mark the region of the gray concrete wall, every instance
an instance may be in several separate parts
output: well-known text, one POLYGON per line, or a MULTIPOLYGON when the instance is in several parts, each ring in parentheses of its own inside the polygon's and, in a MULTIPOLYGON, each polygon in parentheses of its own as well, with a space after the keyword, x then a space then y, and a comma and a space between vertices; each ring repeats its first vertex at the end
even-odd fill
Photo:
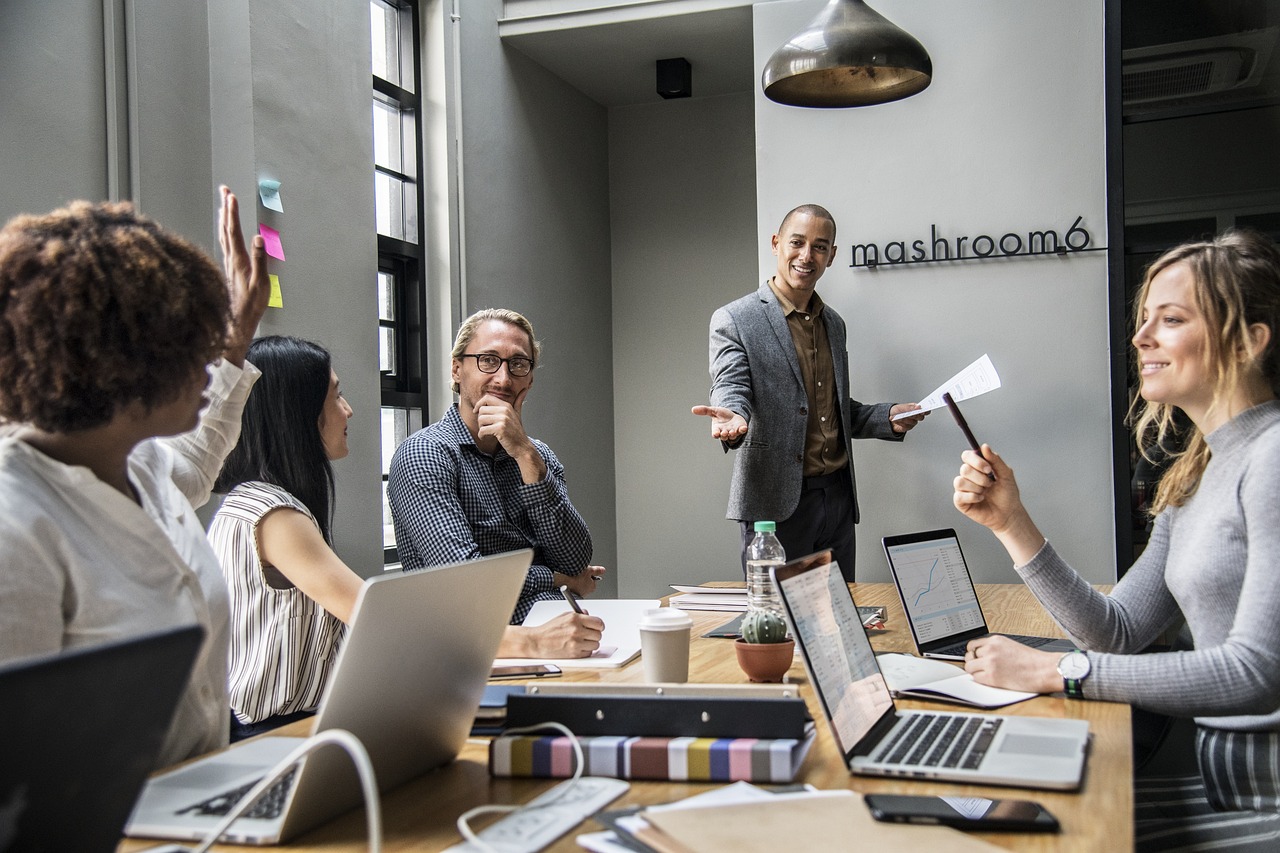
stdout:
POLYGON ((614 315, 617 499, 618 517, 628 521, 618 529, 622 597, 650 597, 671 592, 667 584, 741 579, 737 526, 724 518, 732 460, 710 436, 709 420, 692 416, 690 407, 708 400, 708 325, 713 310, 759 286, 756 266, 754 102, 750 92, 713 98, 691 98, 611 109, 609 126, 614 315))
POLYGON ((331 350, 346 393, 357 413, 350 430, 351 456, 336 464, 338 498, 334 529, 336 551, 357 571, 367 576, 381 570, 379 402, 374 285, 376 247, 373 232, 371 91, 368 6, 358 2, 322 5, 290 0, 221 0, 215 3, 174 4, 156 0, 78 0, 74 6, 18 0, 4 4, 0 30, 0 146, 6 166, 0 189, 0 219, 21 211, 46 211, 75 198, 132 197, 143 211, 216 253, 214 190, 227 182, 241 197, 243 224, 251 233, 260 219, 282 231, 287 262, 271 261, 271 270, 281 276, 285 308, 270 310, 260 332, 293 334, 315 339, 331 350), (282 180, 285 214, 272 214, 257 203, 256 182, 260 176, 282 180))
MULTIPOLYGON (((593 562, 611 569, 600 592, 608 597, 617 591, 618 557, 614 462, 615 427, 612 366, 614 359, 610 253, 607 117, 605 110, 515 50, 504 48, 497 35, 500 0, 475 0, 461 6, 462 209, 461 317, 483 307, 506 307, 528 316, 545 348, 534 387, 524 405, 524 420, 531 434, 547 442, 565 465, 570 496, 590 527, 594 542, 593 562)), ((433 367, 433 376, 448 376, 447 362, 433 367)))
MULTIPOLYGON (((829 206, 839 225, 837 260, 818 289, 848 323, 852 394, 863 401, 917 401, 980 355, 989 353, 1004 386, 962 406, 974 431, 1014 465, 1026 504, 1056 548, 1091 582, 1114 581, 1116 571, 1111 452, 1112 431, 1106 253, 930 264, 868 271, 849 268, 852 243, 929 240, 931 224, 950 238, 1055 228, 1063 234, 1080 215, 1095 247, 1107 245, 1103 63, 1103 0, 1080 0, 1067 4, 952 3, 947 0, 881 0, 875 8, 919 39, 931 53, 935 75, 928 90, 903 101, 851 110, 809 110, 777 105, 756 94, 760 234, 768 235, 795 204, 813 201, 829 206)), ((959 514, 951 505, 952 483, 966 442, 945 411, 931 415, 902 443, 855 441, 862 520, 858 530, 858 578, 877 581, 889 577, 879 541, 885 535, 955 526, 978 581, 1015 581, 1009 558, 990 533, 959 514)), ((823 7, 819 0, 759 4, 755 8, 756 67, 823 7)), ((764 270, 776 265, 762 239, 758 261, 764 270)))

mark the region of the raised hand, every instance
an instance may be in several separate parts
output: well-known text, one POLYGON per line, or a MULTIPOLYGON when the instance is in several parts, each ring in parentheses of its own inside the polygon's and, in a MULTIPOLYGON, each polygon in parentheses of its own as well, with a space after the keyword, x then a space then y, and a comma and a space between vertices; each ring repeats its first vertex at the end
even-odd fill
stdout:
POLYGON ((223 357, 237 366, 242 366, 248 349, 267 306, 270 296, 270 286, 263 238, 258 234, 253 237, 251 254, 246 246, 241 228, 237 197, 224 185, 219 188, 221 200, 219 219, 219 240, 230 301, 231 313, 223 357))
POLYGON ((1012 469, 989 445, 983 444, 981 456, 969 449, 962 453, 963 462, 959 474, 953 481, 953 504, 961 512, 971 519, 989 528, 1002 543, 1017 566, 1030 561, 1046 542, 1022 502, 1019 488, 1012 469))

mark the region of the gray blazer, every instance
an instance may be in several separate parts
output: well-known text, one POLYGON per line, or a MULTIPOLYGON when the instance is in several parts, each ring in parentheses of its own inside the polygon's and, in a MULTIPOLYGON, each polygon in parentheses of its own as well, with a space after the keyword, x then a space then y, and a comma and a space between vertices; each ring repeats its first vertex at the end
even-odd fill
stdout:
MULTIPOLYGON (((710 404, 730 409, 748 420, 748 431, 737 446, 726 517, 733 520, 785 520, 794 513, 801 495, 808 401, 794 345, 782 308, 767 281, 755 292, 714 311, 710 325, 710 404)), ((850 398, 846 326, 841 317, 827 304, 822 314, 832 354, 836 377, 836 399, 848 402, 840 407, 841 427, 846 443, 852 438, 902 439, 888 421, 891 403, 863 404, 850 398)), ((855 522, 858 517, 852 446, 848 453, 850 478, 854 485, 855 522)))

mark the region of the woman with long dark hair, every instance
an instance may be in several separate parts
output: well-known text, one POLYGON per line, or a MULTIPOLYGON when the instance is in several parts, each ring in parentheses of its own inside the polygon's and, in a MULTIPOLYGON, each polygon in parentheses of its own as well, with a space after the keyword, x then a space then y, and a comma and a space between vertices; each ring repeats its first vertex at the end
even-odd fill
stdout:
POLYGON ((263 375, 243 411, 240 441, 227 459, 214 489, 227 495, 209 527, 209 535, 230 590, 232 620, 229 675, 232 739, 243 738, 311 713, 320 699, 362 580, 333 552, 331 535, 334 483, 331 461, 347 456, 347 420, 354 414, 341 393, 328 351, 313 343, 293 337, 273 336, 254 340, 248 356, 263 375))

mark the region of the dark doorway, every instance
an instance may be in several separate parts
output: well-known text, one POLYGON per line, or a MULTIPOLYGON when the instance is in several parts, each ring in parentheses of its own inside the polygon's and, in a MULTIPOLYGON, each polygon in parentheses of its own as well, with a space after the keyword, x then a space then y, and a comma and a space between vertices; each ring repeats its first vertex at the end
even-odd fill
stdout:
POLYGON ((1154 486, 1151 471, 1139 463, 1136 444, 1123 420, 1137 389, 1129 336, 1133 327, 1132 302, 1147 265, 1166 249, 1185 241, 1210 236, 1232 226, 1254 227, 1280 242, 1280 0, 1113 0, 1107 6, 1109 82, 1108 123, 1109 193, 1112 197, 1110 226, 1123 234, 1123 241, 1111 239, 1113 406, 1115 424, 1117 560, 1121 575, 1145 545, 1149 524, 1143 503, 1154 486))

